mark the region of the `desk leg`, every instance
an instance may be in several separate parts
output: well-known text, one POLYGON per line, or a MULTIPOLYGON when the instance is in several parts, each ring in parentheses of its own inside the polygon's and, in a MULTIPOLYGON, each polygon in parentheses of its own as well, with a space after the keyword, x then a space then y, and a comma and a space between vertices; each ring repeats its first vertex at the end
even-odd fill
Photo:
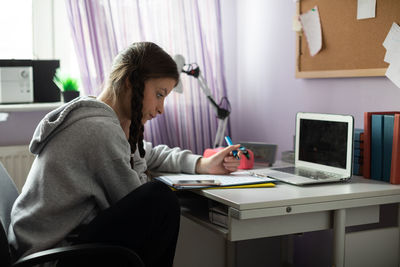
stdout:
POLYGON ((399 246, 398 247, 399 251, 398 256, 399 254, 398 263, 399 267, 400 267, 400 204, 398 204, 398 217, 397 221, 398 227, 399 238, 398 236, 399 244, 398 242, 399 246))
POLYGON ((293 262, 293 258, 294 250, 293 252, 294 244, 294 235, 285 235, 287 236, 282 236, 280 237, 281 243, 281 257, 280 261, 282 266, 294 266, 293 262))
POLYGON ((337 267, 344 267, 345 253, 345 232, 346 214, 346 210, 344 209, 334 210, 334 219, 333 226, 334 238, 333 243, 334 241, 333 254, 334 266, 337 267))
POLYGON ((225 259, 226 267, 235 267, 236 265, 236 242, 231 242, 233 241, 226 240, 226 254, 225 259))

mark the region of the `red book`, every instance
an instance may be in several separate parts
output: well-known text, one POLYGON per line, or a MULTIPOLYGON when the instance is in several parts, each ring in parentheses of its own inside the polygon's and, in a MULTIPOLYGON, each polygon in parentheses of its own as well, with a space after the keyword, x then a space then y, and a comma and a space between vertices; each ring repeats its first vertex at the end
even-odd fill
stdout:
POLYGON ((393 135, 392 156, 391 166, 390 183, 393 184, 400 184, 400 114, 395 114, 394 120, 393 135))
POLYGON ((366 178, 370 178, 370 174, 371 152, 371 119, 373 114, 387 115, 390 114, 400 114, 400 111, 385 111, 383 112, 364 112, 364 149, 363 154, 364 152, 363 171, 363 176, 366 178))

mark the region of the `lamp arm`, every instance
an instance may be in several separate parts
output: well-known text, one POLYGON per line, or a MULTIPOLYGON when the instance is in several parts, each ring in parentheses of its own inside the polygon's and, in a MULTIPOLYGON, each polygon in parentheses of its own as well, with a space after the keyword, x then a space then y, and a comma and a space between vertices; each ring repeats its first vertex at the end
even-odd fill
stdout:
POLYGON ((203 76, 202 76, 200 72, 197 78, 200 86, 200 87, 205 95, 207 96, 207 98, 215 110, 219 119, 224 119, 228 117, 230 113, 230 111, 226 109, 222 108, 218 105, 214 99, 211 94, 211 91, 207 85, 203 76))
POLYGON ((198 81, 199 85, 203 92, 207 97, 207 98, 210 102, 217 113, 218 113, 218 109, 219 107, 215 100, 214 99, 211 94, 211 91, 207 85, 204 78, 200 73, 197 79, 198 79, 198 81))
MULTIPOLYGON (((217 104, 212 95, 211 91, 208 86, 204 78, 200 73, 200 69, 196 63, 189 64, 185 64, 185 58, 181 55, 175 55, 174 59, 177 65, 179 73, 186 73, 187 75, 195 77, 198 81, 200 87, 203 92, 204 93, 214 109, 217 115, 218 121, 218 127, 215 140, 214 141, 214 148, 222 145, 223 141, 223 137, 225 133, 227 125, 229 114, 230 116, 230 105, 229 101, 226 96, 222 98, 220 104, 217 104), (222 103, 225 99, 228 109, 222 108, 222 103)), ((180 82, 176 88, 180 88, 180 92, 182 92, 182 86, 180 82)))
POLYGON ((206 83, 204 78, 201 74, 201 72, 198 77, 199 78, 197 78, 201 88, 206 95, 207 97, 211 97, 212 99, 211 92, 211 91, 207 85, 207 83, 206 83))
POLYGON ((178 69, 182 70, 180 71, 187 74, 187 75, 195 77, 198 81, 200 87, 215 110, 218 119, 224 119, 228 117, 230 113, 230 110, 222 108, 218 105, 214 99, 208 86, 204 78, 201 74, 200 69, 195 63, 189 64, 184 65, 184 59, 179 58, 181 57, 175 57, 178 59, 174 59, 178 62, 177 64, 183 67, 178 67, 178 69))

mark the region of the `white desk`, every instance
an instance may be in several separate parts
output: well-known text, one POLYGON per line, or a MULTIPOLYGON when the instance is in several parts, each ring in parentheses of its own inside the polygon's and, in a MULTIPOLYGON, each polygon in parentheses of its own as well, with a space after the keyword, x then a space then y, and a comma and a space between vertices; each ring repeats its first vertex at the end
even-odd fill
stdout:
MULTIPOLYGON (((236 241, 245 240, 321 230, 333 228, 334 234, 333 266, 345 266, 345 230, 347 226, 375 223, 379 221, 379 205, 393 203, 400 203, 400 185, 393 185, 386 183, 357 177, 353 177, 349 183, 336 183, 301 187, 280 183, 274 188, 238 189, 218 189, 198 191, 199 194, 209 199, 225 204, 228 208, 228 227, 225 233, 221 231, 229 241, 236 241)), ((398 218, 397 235, 393 237, 399 245, 400 242, 400 218, 398 218)), ((195 216, 189 215, 183 215, 192 220, 196 220, 195 216)), ((398 205, 398 217, 400 217, 400 205, 398 205)), ((228 250, 227 257, 233 257, 228 250)), ((203 221, 204 225, 208 224, 203 221)))

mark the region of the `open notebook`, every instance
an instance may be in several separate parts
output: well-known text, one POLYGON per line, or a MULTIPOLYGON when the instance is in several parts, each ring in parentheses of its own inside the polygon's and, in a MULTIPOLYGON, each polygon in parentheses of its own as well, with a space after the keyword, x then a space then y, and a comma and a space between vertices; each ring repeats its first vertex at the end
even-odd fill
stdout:
POLYGON ((217 188, 241 188, 260 187, 275 186, 272 182, 276 181, 273 179, 268 177, 264 177, 252 176, 246 171, 238 171, 227 175, 213 175, 209 174, 203 175, 179 174, 162 174, 159 176, 155 177, 155 179, 159 180, 172 187, 179 190, 186 189, 194 189, 217 188))
POLYGON ((291 167, 255 169, 254 174, 264 177, 268 177, 292 184, 299 185, 341 181, 345 181, 351 178, 352 170, 352 161, 354 120, 351 115, 324 114, 316 113, 308 113, 298 112, 296 116, 295 160, 295 165, 291 167))

